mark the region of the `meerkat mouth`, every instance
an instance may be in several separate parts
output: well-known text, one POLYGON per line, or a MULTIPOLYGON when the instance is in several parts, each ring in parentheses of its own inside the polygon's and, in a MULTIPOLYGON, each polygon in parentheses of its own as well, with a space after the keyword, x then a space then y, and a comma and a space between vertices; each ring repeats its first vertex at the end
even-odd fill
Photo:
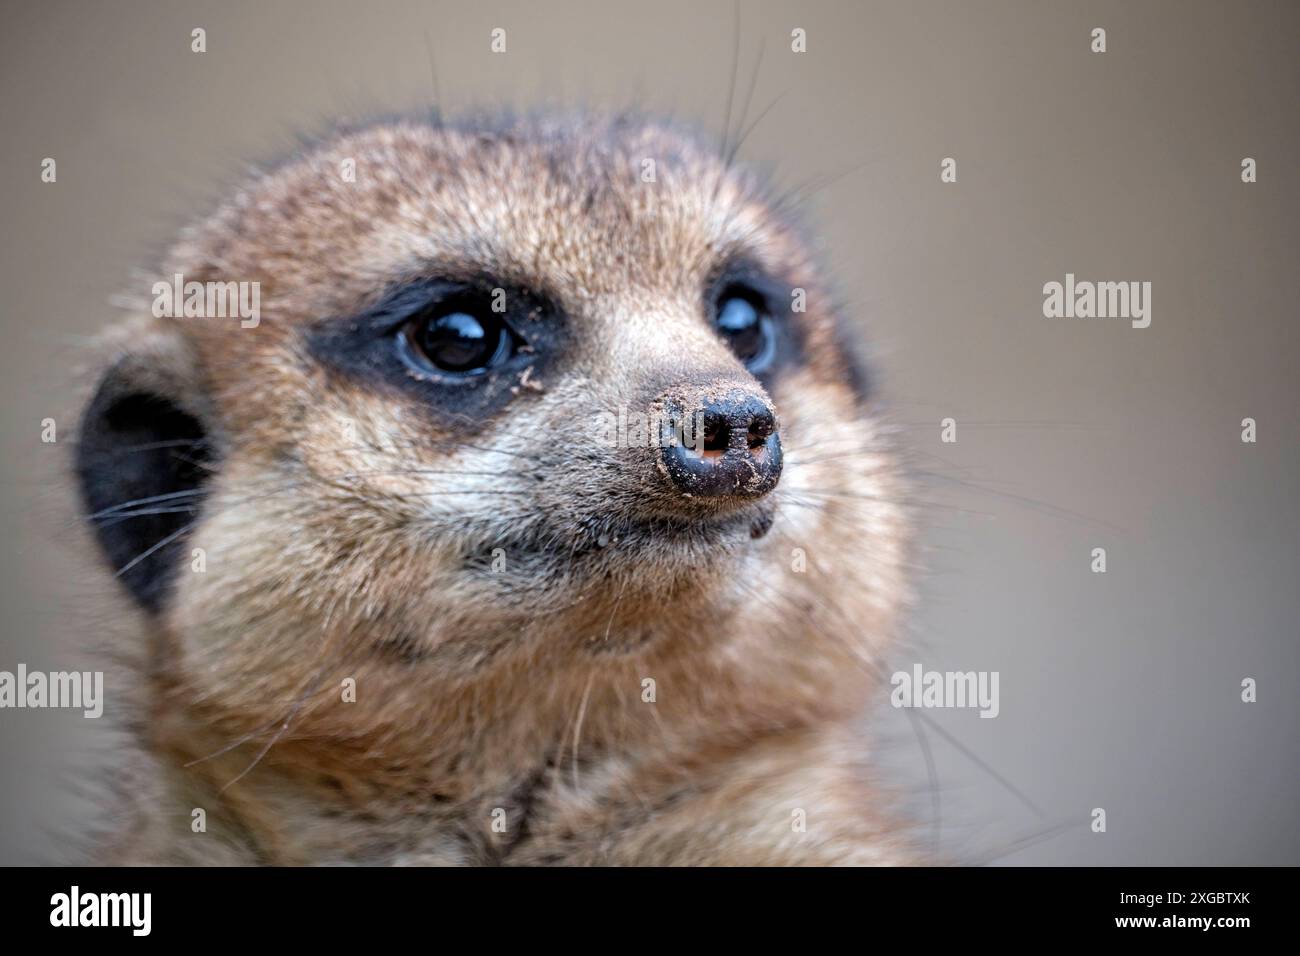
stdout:
POLYGON ((599 547, 601 540, 606 540, 606 545, 641 545, 672 546, 679 543, 687 545, 722 545, 742 537, 753 539, 762 537, 770 528, 774 518, 774 510, 769 507, 748 507, 728 514, 710 515, 692 519, 660 517, 648 519, 623 519, 617 524, 614 535, 603 534, 596 540, 599 547))
MULTIPOLYGON (((737 555, 749 542, 764 538, 775 521, 775 508, 768 504, 750 503, 728 513, 704 514, 693 517, 658 515, 631 516, 625 515, 591 516, 562 531, 544 522, 520 531, 515 537, 497 544, 506 552, 536 562, 552 563, 561 558, 571 566, 589 565, 603 567, 616 563, 677 563, 686 568, 702 566, 737 555)), ((467 564, 478 563, 467 557, 467 564)))

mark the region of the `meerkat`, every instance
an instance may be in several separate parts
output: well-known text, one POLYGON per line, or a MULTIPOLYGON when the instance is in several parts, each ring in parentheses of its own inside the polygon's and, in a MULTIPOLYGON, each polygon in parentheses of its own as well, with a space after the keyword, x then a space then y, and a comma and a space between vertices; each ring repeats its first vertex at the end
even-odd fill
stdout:
POLYGON ((144 657, 130 723, 140 745, 119 827, 97 858, 109 863, 657 865, 894 864, 918 857, 873 775, 862 717, 879 690, 878 663, 906 597, 909 532, 900 466, 847 324, 802 227, 762 180, 669 124, 630 118, 571 117, 454 124, 403 119, 340 134, 245 184, 209 218, 181 234, 161 274, 199 283, 254 282, 260 290, 260 320, 134 314, 110 332, 106 358, 82 414, 74 469, 89 528, 138 619, 144 657), (696 440, 649 425, 634 439, 598 427, 599 421, 699 423, 696 440))

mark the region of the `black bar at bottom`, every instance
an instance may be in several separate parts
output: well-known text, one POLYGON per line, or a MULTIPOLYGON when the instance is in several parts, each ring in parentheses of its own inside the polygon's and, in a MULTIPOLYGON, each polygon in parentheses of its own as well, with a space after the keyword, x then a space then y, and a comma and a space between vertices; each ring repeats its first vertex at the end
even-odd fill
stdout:
POLYGON ((605 941, 678 940, 718 936, 734 945, 740 937, 790 930, 829 945, 827 933, 848 930, 859 943, 913 933, 917 944, 946 939, 1005 940, 1104 936, 1180 942, 1199 937, 1229 944, 1262 928, 1276 933, 1290 923, 1291 868, 1139 868, 1109 869, 1003 867, 979 869, 803 870, 435 870, 348 868, 302 869, 10 869, 0 904, 5 938, 76 936, 79 945, 152 939, 213 944, 280 939, 329 945, 382 940, 397 932, 425 939, 433 948, 492 940, 516 931, 548 947, 575 936, 605 941))

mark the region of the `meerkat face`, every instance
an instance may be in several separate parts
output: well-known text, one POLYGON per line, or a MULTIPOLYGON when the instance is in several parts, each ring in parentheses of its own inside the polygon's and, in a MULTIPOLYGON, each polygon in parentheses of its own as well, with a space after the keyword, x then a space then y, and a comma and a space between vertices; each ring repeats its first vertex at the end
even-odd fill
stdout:
POLYGON ((120 354, 85 414, 78 471, 100 542, 129 590, 173 641, 178 661, 216 697, 237 680, 251 699, 300 685, 328 645, 355 666, 410 668, 463 680, 502 661, 587 661, 672 647, 724 654, 739 637, 789 641, 830 593, 851 595, 853 625, 872 632, 897 601, 902 521, 891 458, 807 248, 749 177, 663 128, 615 122, 458 129, 399 123, 343 137, 248 185, 210 220, 183 236, 164 275, 198 283, 258 282, 260 318, 141 318, 122 335, 120 354), (820 599, 804 582, 821 577, 820 599))

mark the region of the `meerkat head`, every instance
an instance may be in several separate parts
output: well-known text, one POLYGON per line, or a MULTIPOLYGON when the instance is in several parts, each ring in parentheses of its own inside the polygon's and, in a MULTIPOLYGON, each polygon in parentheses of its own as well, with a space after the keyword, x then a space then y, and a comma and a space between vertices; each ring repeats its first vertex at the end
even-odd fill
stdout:
POLYGON ((384 706, 418 708, 441 688, 469 686, 499 671, 596 673, 630 657, 708 660, 721 667, 783 660, 797 670, 827 651, 807 635, 833 629, 869 647, 897 602, 903 533, 891 457, 811 251, 750 176, 663 127, 616 120, 453 127, 399 122, 339 137, 249 184, 176 245, 160 285, 256 283, 259 316, 142 315, 122 327, 116 356, 84 414, 76 472, 100 547, 166 645, 170 667, 202 702, 264 715, 324 680, 363 672, 382 682, 384 706))

